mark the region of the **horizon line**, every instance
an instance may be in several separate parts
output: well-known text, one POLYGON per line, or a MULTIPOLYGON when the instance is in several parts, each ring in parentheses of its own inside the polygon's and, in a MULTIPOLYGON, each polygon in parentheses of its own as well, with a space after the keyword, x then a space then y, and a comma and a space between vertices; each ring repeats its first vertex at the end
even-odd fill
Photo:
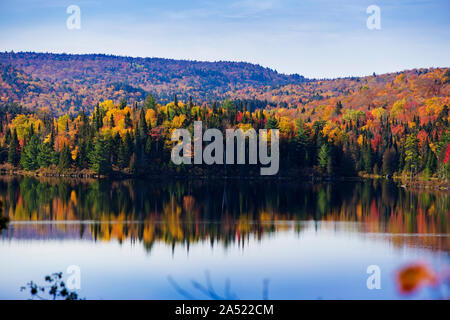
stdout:
POLYGON ((375 73, 363 75, 355 75, 341 76, 329 78, 326 77, 322 78, 309 78, 298 73, 286 73, 280 72, 274 68, 268 66, 264 66, 260 64, 247 61, 219 60, 200 60, 181 58, 169 58, 153 56, 134 56, 118 54, 92 52, 88 53, 73 53, 63 52, 23 51, 5 50, 0 52, 0 54, 22 54, 26 53, 39 54, 65 55, 78 56, 95 56, 95 55, 121 58, 144 59, 157 59, 188 62, 207 63, 235 63, 248 64, 271 70, 281 75, 290 76, 299 76, 304 78, 305 80, 310 81, 336 80, 354 78, 362 78, 371 77, 375 75, 380 76, 384 75, 397 74, 410 71, 425 69, 449 69, 450 66, 440 66, 418 67, 382 73, 375 73))

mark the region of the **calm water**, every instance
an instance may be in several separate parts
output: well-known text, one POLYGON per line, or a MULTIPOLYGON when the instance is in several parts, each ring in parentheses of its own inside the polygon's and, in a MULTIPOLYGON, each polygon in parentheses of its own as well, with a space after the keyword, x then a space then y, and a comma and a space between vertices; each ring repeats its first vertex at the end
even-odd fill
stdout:
MULTIPOLYGON (((80 296, 90 299, 177 299, 192 298, 287 299, 396 299, 405 297, 398 293, 394 277, 398 268, 415 261, 426 261, 438 272, 449 268, 450 227, 449 222, 450 193, 407 191, 391 183, 377 181, 318 184, 278 181, 211 182, 105 181, 86 181, 0 177, 0 197, 4 205, 3 214, 10 216, 11 222, 0 236, 0 299, 28 298, 28 294, 20 291, 20 287, 31 280, 41 282, 46 274, 66 270, 69 265, 78 265, 81 269, 81 283, 80 296), (381 269, 381 290, 367 290, 368 265, 378 265, 381 269)), ((411 298, 434 298, 437 292, 423 289, 411 298)))

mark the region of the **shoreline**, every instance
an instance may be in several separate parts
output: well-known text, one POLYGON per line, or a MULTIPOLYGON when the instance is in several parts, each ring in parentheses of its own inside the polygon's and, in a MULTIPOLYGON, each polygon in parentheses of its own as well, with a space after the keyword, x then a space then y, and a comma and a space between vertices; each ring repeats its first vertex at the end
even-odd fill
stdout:
POLYGON ((428 180, 423 180, 416 176, 412 181, 409 177, 396 175, 390 177, 379 175, 359 173, 358 176, 338 176, 330 177, 325 175, 315 174, 309 174, 266 176, 230 176, 208 175, 176 175, 170 174, 164 175, 160 174, 154 175, 137 175, 121 172, 115 172, 110 175, 99 175, 93 172, 87 171, 74 171, 60 172, 52 170, 36 171, 27 171, 19 169, 10 169, 0 168, 0 176, 46 178, 62 178, 88 180, 106 179, 115 180, 140 180, 144 179, 157 180, 246 180, 250 181, 255 180, 268 180, 272 181, 277 180, 291 181, 298 180, 306 182, 318 182, 322 183, 345 182, 359 182, 367 180, 384 180, 396 182, 401 187, 407 189, 426 189, 446 191, 450 191, 450 182, 442 181, 432 177, 428 180))
POLYGON ((401 185, 399 186, 406 189, 432 189, 437 190, 450 191, 450 181, 439 180, 433 177, 426 180, 422 179, 419 175, 415 177, 411 180, 410 176, 394 174, 393 176, 387 177, 389 176, 371 174, 359 173, 359 176, 365 179, 378 179, 391 180, 401 185))

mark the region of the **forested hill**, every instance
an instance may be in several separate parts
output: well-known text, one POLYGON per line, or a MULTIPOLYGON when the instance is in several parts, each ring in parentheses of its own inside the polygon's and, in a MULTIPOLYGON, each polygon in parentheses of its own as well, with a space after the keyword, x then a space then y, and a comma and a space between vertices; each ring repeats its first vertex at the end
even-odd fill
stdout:
POLYGON ((237 90, 266 87, 277 87, 289 84, 300 84, 308 80, 298 75, 286 75, 258 65, 242 62, 205 62, 156 58, 136 58, 96 54, 82 55, 22 52, 23 53, 0 53, 0 96, 2 104, 16 102, 29 108, 48 107, 57 113, 70 111, 75 113, 82 107, 93 106, 106 97, 114 100, 127 99, 129 103, 142 101, 148 93, 152 93, 160 102, 170 102, 176 93, 181 100, 187 100, 191 96, 198 103, 221 100, 237 90))
POLYGON ((236 100, 249 111, 271 107, 275 107, 299 114, 306 120, 329 119, 338 114, 334 111, 336 107, 363 112, 376 108, 383 108, 390 112, 397 101, 422 118, 425 113, 419 108, 431 108, 430 105, 447 105, 450 94, 450 68, 427 68, 408 70, 387 74, 324 80, 310 80, 298 75, 285 75, 261 66, 242 62, 204 62, 155 58, 135 58, 95 54, 87 55, 53 54, 49 53, 0 53, 0 106, 16 104, 31 110, 46 109, 55 115, 69 114, 76 115, 82 108, 90 114, 99 102, 110 100, 118 104, 123 98, 128 105, 141 104, 150 92, 160 104, 166 104, 174 100, 174 96, 178 95, 178 100, 187 102, 191 96, 194 103, 201 106, 212 105, 214 101, 222 102, 226 99, 236 100))
POLYGON ((42 170, 51 174, 61 172, 136 175, 229 175, 236 176, 260 174, 256 167, 220 167, 174 166, 171 162, 172 131, 181 127, 192 128, 195 121, 202 121, 205 128, 216 128, 222 131, 231 128, 280 129, 280 176, 296 176, 313 174, 351 176, 361 173, 396 175, 410 179, 414 175, 426 180, 433 178, 447 183, 450 176, 450 108, 450 68, 413 69, 395 73, 327 80, 307 80, 297 76, 287 76, 251 64, 226 62, 210 63, 152 59, 137 59, 99 55, 86 56, 22 53, 0 55, 0 170, 42 170))

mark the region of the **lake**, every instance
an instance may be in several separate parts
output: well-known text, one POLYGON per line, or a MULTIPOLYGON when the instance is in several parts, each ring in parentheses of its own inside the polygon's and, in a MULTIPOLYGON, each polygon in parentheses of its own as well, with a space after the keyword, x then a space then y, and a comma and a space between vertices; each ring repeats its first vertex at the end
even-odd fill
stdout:
POLYGON ((438 273, 449 269, 450 226, 449 217, 450 193, 441 191, 406 190, 389 181, 371 180, 360 182, 319 183, 280 180, 174 181, 139 180, 127 181, 62 179, 0 176, 0 198, 3 202, 3 211, 11 220, 0 236, 0 299, 27 299, 30 293, 19 291, 30 280, 42 283, 45 275, 55 272, 65 272, 70 265, 77 265, 81 271, 79 295, 88 299, 264 299, 371 299, 438 298, 442 292, 426 288, 406 297, 398 291, 395 276, 400 267, 419 261, 427 263, 438 273), (372 265, 380 266, 381 288, 369 290, 366 283, 369 276, 366 269, 372 265))

